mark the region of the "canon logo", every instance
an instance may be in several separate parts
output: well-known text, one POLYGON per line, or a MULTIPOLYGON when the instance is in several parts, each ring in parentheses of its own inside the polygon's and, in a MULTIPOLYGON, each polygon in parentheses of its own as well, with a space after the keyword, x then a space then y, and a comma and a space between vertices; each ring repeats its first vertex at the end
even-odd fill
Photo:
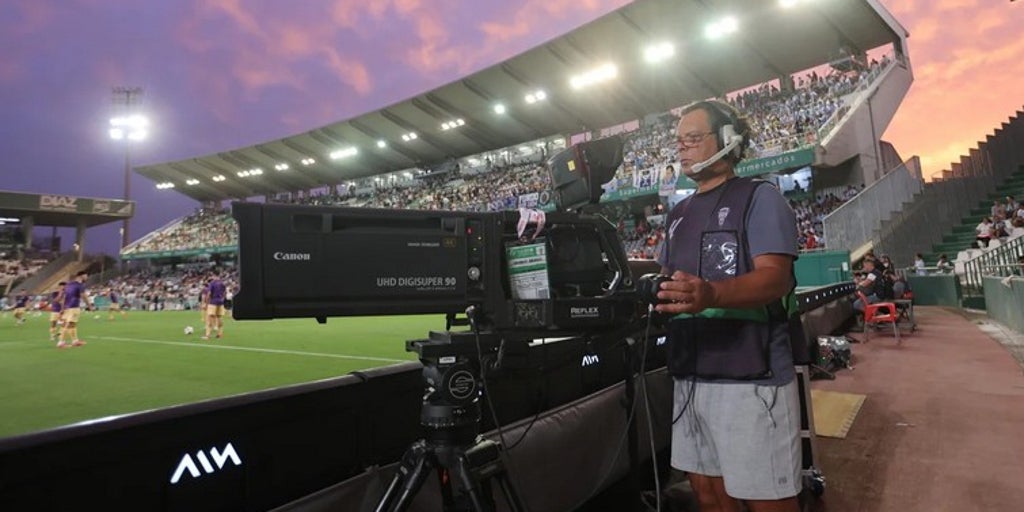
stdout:
POLYGON ((274 259, 280 261, 307 261, 311 260, 311 255, 308 253, 294 253, 280 252, 276 252, 272 255, 274 259))

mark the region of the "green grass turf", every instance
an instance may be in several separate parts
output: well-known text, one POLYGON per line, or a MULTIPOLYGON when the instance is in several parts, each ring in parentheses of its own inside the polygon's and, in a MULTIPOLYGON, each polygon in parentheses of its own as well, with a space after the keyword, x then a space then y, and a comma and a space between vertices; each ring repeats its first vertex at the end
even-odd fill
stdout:
POLYGON ((438 315, 424 316, 332 318, 323 326, 310 319, 239 322, 226 317, 224 339, 201 342, 202 325, 197 312, 133 312, 109 322, 105 311, 95 318, 96 313, 83 313, 78 335, 88 343, 82 347, 59 349, 48 338, 48 315, 30 316, 25 324, 17 327, 10 312, 0 316, 0 438, 111 415, 129 413, 333 377, 356 370, 416 360, 415 355, 404 351, 404 340, 422 338, 431 330, 444 329, 444 318, 438 315), (188 337, 183 331, 186 324, 195 327, 196 333, 188 337))

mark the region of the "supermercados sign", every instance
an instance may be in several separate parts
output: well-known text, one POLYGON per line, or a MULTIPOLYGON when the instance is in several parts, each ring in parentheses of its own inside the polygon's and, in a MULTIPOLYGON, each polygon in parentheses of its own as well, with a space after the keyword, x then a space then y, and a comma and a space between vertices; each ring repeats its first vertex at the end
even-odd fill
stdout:
MULTIPOLYGON (((736 173, 741 176, 749 177, 797 168, 813 164, 815 155, 814 147, 810 146, 771 156, 742 161, 736 166, 736 173)), ((635 186, 618 187, 613 190, 608 190, 601 198, 602 202, 622 200, 637 196, 658 194, 660 186, 656 181, 639 187, 635 186)), ((697 184, 683 174, 676 180, 676 189, 695 189, 697 184)))
POLYGON ((740 162, 737 166, 736 171, 739 176, 754 176, 768 173, 781 171, 813 164, 815 155, 813 147, 809 147, 792 151, 769 157, 765 157, 747 161, 740 162))

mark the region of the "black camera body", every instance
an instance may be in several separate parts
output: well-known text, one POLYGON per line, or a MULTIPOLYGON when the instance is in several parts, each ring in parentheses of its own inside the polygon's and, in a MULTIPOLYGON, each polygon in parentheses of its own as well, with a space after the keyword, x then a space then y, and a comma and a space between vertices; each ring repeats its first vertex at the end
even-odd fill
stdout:
POLYGON ((658 293, 661 289, 662 283, 672 280, 670 276, 658 273, 648 273, 637 279, 636 287, 638 299, 641 303, 654 305, 665 302, 657 297, 658 293))
POLYGON ((585 333, 628 324, 636 319, 639 311, 636 291, 626 254, 614 226, 599 216, 560 212, 547 213, 544 227, 535 240, 522 241, 518 229, 519 211, 479 213, 233 203, 233 215, 239 225, 239 270, 241 289, 234 299, 233 316, 237 319, 308 318, 435 313, 462 314, 471 306, 476 309, 481 330, 573 334, 585 333), (523 243, 542 244, 550 295, 545 299, 517 299, 506 249, 523 243))

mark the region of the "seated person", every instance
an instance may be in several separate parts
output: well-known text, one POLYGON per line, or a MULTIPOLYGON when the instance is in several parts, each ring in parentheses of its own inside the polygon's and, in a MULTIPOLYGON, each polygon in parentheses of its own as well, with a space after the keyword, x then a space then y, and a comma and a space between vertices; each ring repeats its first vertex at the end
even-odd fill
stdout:
POLYGON ((910 298, 906 296, 910 290, 909 285, 905 278, 888 269, 884 274, 886 291, 885 289, 883 293, 892 295, 889 297, 882 297, 883 300, 901 299, 910 298))
MULTIPOLYGON (((887 286, 884 283, 885 279, 882 272, 876 268, 876 263, 874 259, 866 258, 863 264, 863 276, 856 281, 857 290, 864 294, 869 304, 873 304, 879 302, 886 293, 887 286)), ((853 308, 859 313, 863 313, 866 306, 859 297, 853 304, 853 308)))

